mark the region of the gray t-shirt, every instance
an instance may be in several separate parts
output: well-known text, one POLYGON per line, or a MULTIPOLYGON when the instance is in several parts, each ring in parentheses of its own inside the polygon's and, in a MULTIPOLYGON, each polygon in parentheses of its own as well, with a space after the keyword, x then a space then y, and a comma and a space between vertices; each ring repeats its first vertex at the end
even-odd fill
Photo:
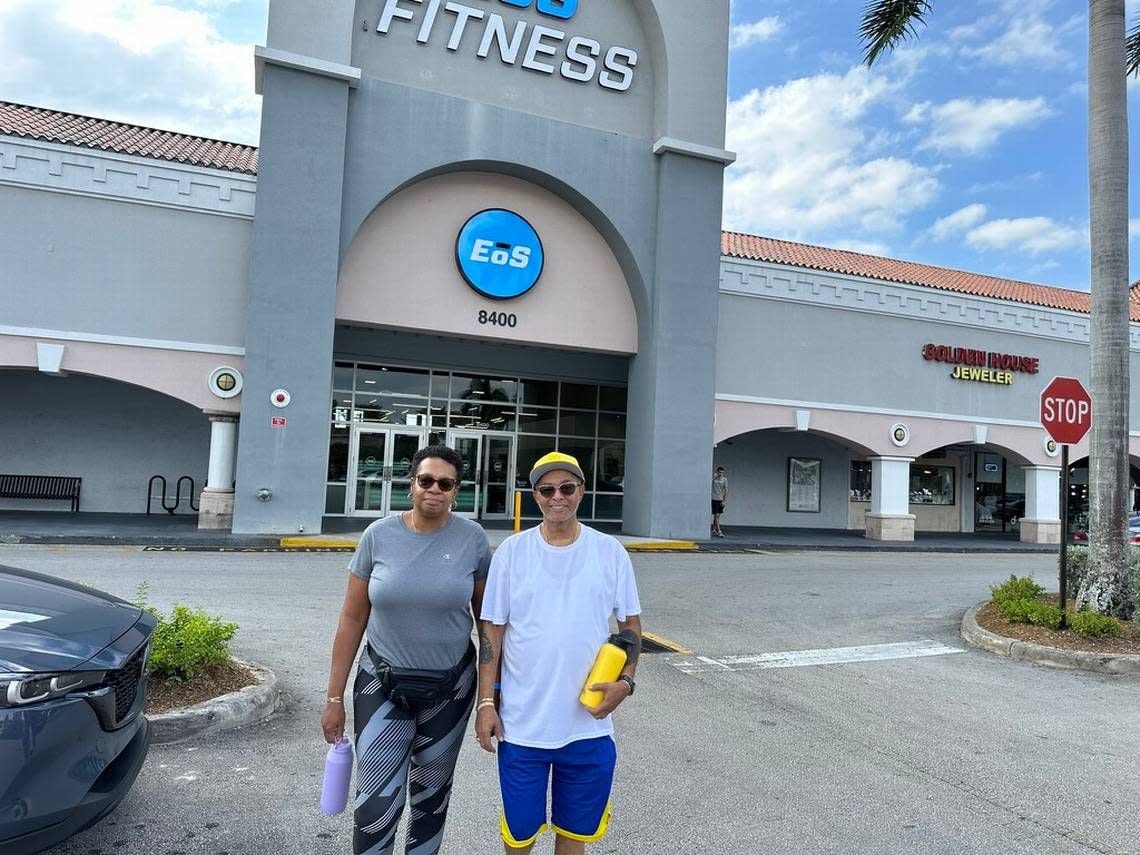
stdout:
MULTIPOLYGON (((369 581, 370 614, 367 630, 367 641, 379 655, 397 667, 446 670, 458 663, 468 648, 473 626, 470 605, 475 579, 486 579, 492 555, 486 534, 477 522, 453 515, 437 533, 417 534, 405 526, 400 513, 374 522, 365 530, 349 566, 350 573, 369 581)), ((365 652, 360 661, 368 671, 374 670, 365 652)))
POLYGON ((724 501, 726 497, 728 488, 728 482, 727 477, 723 476, 718 478, 714 477, 712 480, 712 500, 717 501, 724 501))

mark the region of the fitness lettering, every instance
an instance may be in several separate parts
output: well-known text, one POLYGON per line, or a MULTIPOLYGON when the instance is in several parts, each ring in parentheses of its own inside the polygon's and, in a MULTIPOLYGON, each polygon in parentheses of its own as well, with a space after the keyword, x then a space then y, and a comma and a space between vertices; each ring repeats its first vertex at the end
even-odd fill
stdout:
POLYGON ((925 360, 956 365, 950 376, 959 380, 991 383, 999 385, 1012 385, 1014 372, 1037 374, 1039 370, 1039 358, 998 352, 989 352, 977 349, 939 345, 928 343, 922 347, 922 355, 925 360))
MULTIPOLYGON (((446 40, 446 49, 451 52, 472 51, 480 60, 495 55, 504 64, 579 83, 595 83, 604 90, 623 94, 632 87, 639 54, 635 49, 618 45, 606 46, 598 39, 570 33, 563 29, 578 9, 578 0, 534 0, 534 11, 559 25, 549 27, 523 19, 509 22, 503 15, 450 0, 383 0, 375 29, 376 35, 387 36, 396 21, 407 23, 396 28, 408 37, 414 34, 418 44, 427 47, 436 33, 446 40)), ((533 0, 501 0, 502 4, 519 10, 531 8, 533 0)))

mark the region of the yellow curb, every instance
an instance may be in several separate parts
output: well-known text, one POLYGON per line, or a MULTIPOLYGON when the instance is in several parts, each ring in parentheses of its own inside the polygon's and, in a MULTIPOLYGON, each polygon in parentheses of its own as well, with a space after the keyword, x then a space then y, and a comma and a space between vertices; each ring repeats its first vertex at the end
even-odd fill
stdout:
POLYGON ((699 548, 696 543, 691 541, 656 541, 652 542, 645 542, 629 543, 625 544, 626 551, 644 551, 661 550, 684 551, 695 551, 699 548))
POLYGON ((647 639, 675 653, 688 655, 692 655, 693 651, 654 633, 643 630, 642 634, 643 638, 647 639))
POLYGON ((284 537, 279 540, 279 545, 284 548, 350 548, 355 549, 358 544, 357 540, 338 539, 325 537, 284 537))

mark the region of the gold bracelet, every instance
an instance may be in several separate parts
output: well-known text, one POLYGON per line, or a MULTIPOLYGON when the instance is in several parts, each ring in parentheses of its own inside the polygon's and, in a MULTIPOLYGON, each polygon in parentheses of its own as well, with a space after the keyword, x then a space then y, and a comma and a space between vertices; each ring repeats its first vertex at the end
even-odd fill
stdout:
POLYGON ((331 697, 327 697, 326 702, 328 704, 343 704, 343 696, 333 697, 329 696, 331 697))
POLYGON ((482 698, 478 703, 476 709, 477 712, 487 707, 495 707, 495 702, 493 698, 482 698))

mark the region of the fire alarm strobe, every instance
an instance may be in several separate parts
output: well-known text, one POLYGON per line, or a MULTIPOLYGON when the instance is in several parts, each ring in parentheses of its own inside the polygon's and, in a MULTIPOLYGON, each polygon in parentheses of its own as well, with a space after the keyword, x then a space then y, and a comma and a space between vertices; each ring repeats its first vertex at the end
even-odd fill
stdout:
POLYGON ((288 406, 291 401, 291 395, 286 389, 276 389, 271 394, 271 403, 278 408, 283 408, 288 406))

